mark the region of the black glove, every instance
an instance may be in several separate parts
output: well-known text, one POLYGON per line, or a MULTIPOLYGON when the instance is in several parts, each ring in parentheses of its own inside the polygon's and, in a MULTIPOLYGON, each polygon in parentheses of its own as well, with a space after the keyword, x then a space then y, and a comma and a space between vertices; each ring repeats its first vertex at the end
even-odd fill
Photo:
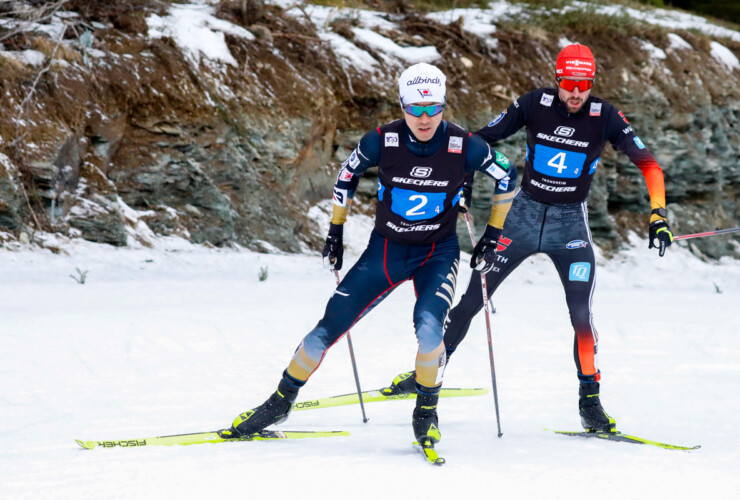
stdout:
POLYGON ((331 223, 324 248, 322 252, 324 268, 331 270, 341 270, 343 261, 343 225, 338 225, 331 223))
POLYGON ((659 219, 649 224, 649 249, 655 247, 659 249, 659 256, 664 256, 666 248, 672 244, 673 240, 673 234, 666 220, 664 219, 659 219))
POLYGON ((470 266, 482 274, 486 274, 494 268, 496 261, 496 255, 497 243, 502 231, 502 229, 487 225, 485 232, 476 245, 473 251, 470 266))
POLYGON ((472 185, 463 185, 461 197, 458 203, 458 208, 460 213, 466 213, 471 206, 472 202, 472 185))

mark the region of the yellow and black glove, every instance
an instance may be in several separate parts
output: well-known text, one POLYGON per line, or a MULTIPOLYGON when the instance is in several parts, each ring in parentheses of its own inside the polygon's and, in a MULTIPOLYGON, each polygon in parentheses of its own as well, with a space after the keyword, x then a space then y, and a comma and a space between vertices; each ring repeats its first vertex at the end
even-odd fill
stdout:
POLYGON ((666 220, 667 212, 665 208, 656 208, 650 213, 659 216, 649 224, 649 249, 655 247, 659 249, 659 256, 664 256, 666 248, 672 244, 674 238, 671 230, 666 220))

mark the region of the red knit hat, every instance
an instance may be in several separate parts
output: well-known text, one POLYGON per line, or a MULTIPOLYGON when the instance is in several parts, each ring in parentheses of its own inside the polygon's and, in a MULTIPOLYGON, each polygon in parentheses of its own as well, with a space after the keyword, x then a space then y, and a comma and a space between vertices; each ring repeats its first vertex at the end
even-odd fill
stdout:
POLYGON ((556 63, 556 77, 560 78, 577 79, 592 79, 595 77, 596 67, 594 56, 588 46, 578 44, 571 44, 562 49, 557 58, 556 63))

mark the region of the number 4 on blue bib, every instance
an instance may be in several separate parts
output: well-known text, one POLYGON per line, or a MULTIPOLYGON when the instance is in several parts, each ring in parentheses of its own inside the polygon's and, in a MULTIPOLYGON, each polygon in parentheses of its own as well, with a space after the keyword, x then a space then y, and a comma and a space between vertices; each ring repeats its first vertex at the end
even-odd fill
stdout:
POLYGON ((533 166, 536 171, 542 174, 550 177, 567 178, 576 178, 580 176, 586 159, 586 154, 549 147, 540 144, 536 144, 533 166))

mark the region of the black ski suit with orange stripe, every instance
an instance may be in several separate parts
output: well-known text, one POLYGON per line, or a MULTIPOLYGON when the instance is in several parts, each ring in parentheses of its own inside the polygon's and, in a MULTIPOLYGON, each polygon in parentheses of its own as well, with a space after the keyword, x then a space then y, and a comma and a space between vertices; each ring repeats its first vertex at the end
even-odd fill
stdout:
MULTIPOLYGON (((604 147, 607 140, 639 167, 646 180, 653 208, 666 205, 662 170, 620 111, 603 99, 590 96, 579 112, 570 114, 558 98, 557 88, 541 88, 519 98, 487 126, 477 132, 491 144, 510 136, 523 127, 527 127, 527 148, 523 178, 506 219, 498 245, 496 267, 486 275, 489 298, 506 277, 526 258, 536 253, 546 253, 555 264, 564 288, 572 325, 575 331, 574 356, 579 379, 584 382, 596 382, 601 378, 596 359, 598 335, 592 321, 592 298, 594 289, 595 263, 586 199, 604 147)), ((445 324, 444 342, 449 357, 465 336, 473 317, 482 307, 479 273, 475 271, 458 305, 451 310, 445 324)))

